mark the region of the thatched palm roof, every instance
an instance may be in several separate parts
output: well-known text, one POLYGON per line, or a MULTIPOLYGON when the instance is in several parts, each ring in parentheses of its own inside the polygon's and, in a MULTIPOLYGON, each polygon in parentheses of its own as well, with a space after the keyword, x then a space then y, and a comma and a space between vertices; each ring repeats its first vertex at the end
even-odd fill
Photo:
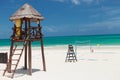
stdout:
POLYGON ((21 8, 16 11, 10 18, 10 20, 15 21, 13 20, 19 19, 28 18, 33 21, 37 21, 37 19, 41 20, 45 19, 44 18, 38 11, 28 4, 24 4, 21 8))

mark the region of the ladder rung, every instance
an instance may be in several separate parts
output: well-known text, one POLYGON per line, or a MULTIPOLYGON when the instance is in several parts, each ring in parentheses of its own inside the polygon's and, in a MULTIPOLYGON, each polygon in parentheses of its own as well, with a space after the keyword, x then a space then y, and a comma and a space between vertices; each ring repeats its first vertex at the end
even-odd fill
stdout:
POLYGON ((76 54, 73 52, 69 52, 71 53, 67 53, 70 54, 76 54))
POLYGON ((75 59, 67 59, 70 60, 77 60, 75 59))
POLYGON ((14 65, 18 65, 16 64, 11 64, 14 65))
POLYGON ((15 55, 22 55, 20 53, 18 54, 12 54, 15 55))
POLYGON ((18 50, 24 50, 22 49, 15 49, 18 50))
POLYGON ((69 55, 69 57, 75 57, 75 55, 69 55))
POLYGON ((12 49, 15 50, 24 50, 22 49, 12 49))
POLYGON ((18 59, 12 59, 12 61, 18 61, 18 59))

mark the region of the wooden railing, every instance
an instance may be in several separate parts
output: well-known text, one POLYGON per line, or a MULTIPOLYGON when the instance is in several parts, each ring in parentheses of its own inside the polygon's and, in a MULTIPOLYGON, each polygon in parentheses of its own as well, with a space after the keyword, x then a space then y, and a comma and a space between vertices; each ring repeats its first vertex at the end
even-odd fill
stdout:
POLYGON ((29 36, 33 39, 38 39, 42 37, 41 28, 39 27, 30 27, 30 32, 31 36, 29 36))
POLYGON ((21 29, 21 33, 19 34, 21 34, 19 39, 17 37, 16 33, 16 29, 14 28, 12 28, 13 32, 12 36, 10 37, 13 39, 19 40, 20 39, 20 40, 24 40, 27 35, 30 35, 30 39, 40 39, 42 37, 41 28, 42 27, 35 27, 31 26, 29 30, 28 28, 26 33, 25 28, 23 28, 21 29), (28 32, 30 29, 30 34, 28 34, 28 32))

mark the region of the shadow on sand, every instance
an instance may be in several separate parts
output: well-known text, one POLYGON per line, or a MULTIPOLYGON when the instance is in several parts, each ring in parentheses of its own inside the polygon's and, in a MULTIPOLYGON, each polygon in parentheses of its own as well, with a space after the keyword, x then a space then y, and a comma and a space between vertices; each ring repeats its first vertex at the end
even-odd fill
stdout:
MULTIPOLYGON (((25 69, 21 68, 19 69, 17 69, 15 73, 14 78, 23 77, 21 76, 29 75, 29 69, 25 69)), ((32 69, 32 73, 38 72, 39 71, 43 71, 39 69, 32 69)))

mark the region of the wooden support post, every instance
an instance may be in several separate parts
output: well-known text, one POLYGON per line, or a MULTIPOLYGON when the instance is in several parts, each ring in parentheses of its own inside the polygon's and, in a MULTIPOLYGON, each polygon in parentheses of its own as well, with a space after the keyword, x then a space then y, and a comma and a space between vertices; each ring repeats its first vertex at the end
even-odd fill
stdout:
MULTIPOLYGON (((29 63, 29 75, 32 75, 32 58, 31 45, 31 41, 29 36, 28 48, 29 48, 28 52, 29 51, 28 56, 29 58, 28 57, 29 63)), ((30 36, 30 20, 28 20, 28 26, 29 28, 28 33, 30 36)), ((28 36, 28 35, 27 34, 27 36, 28 36)))
POLYGON ((24 69, 27 69, 27 43, 25 46, 25 60, 24 58, 25 62, 24 65, 24 69))
POLYGON ((9 62, 7 64, 8 67, 7 70, 10 74, 11 72, 11 68, 12 60, 11 62, 12 58, 12 54, 13 56, 12 51, 14 43, 12 39, 11 41, 11 44, 9 57, 9 62))
MULTIPOLYGON (((27 43, 25 46, 25 58, 24 61, 25 59, 24 63, 25 61, 24 65, 24 69, 27 69, 27 43)), ((27 20, 25 18, 25 35, 26 33, 25 38, 27 38, 27 20)))
POLYGON ((43 41, 42 32, 41 34, 42 30, 41 32, 40 21, 38 25, 38 26, 40 30, 40 35, 41 47, 42 58, 43 64, 43 71, 46 71, 46 66, 45 61, 44 50, 43 41))
POLYGON ((41 37, 41 49, 42 55, 43 67, 43 71, 46 71, 46 66, 45 61, 44 50, 43 41, 41 37))
POLYGON ((30 59, 32 59, 31 55, 32 57, 31 48, 31 43, 30 40, 28 44, 29 46, 29 54, 28 55, 29 59, 28 57, 29 63, 29 75, 32 75, 32 60, 30 59))

